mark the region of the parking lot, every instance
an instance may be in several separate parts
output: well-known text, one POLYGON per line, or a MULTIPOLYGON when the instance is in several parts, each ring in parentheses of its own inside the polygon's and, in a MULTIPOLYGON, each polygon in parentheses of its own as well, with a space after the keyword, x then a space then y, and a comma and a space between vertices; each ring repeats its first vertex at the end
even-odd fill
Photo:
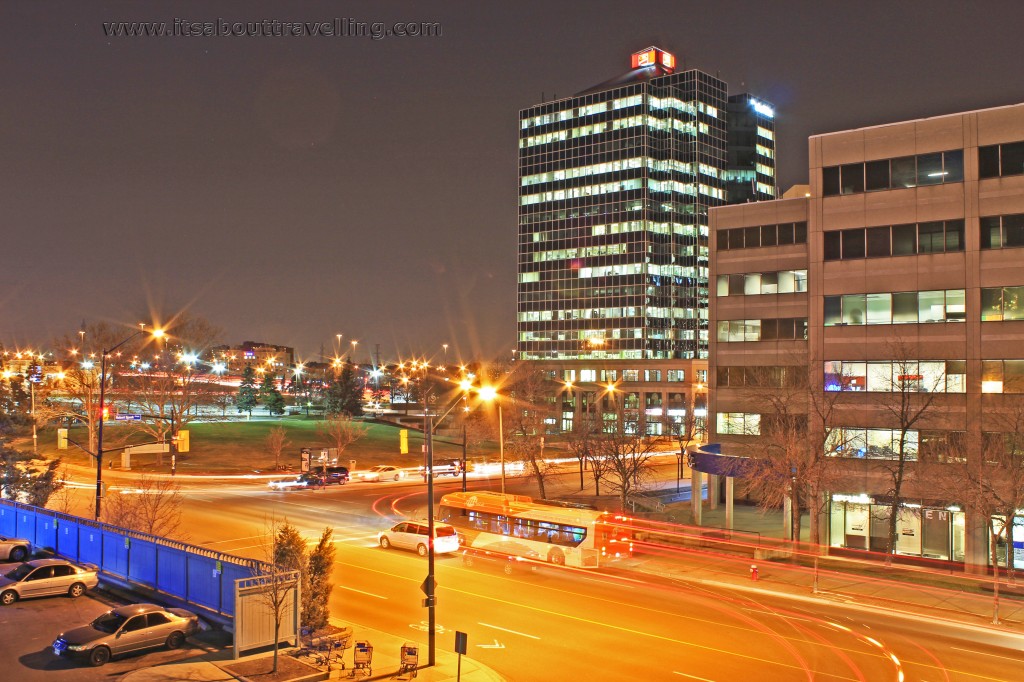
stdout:
MULTIPOLYGON (((114 660, 101 668, 93 668, 84 663, 73 661, 54 655, 51 646, 58 634, 64 630, 88 624, 97 616, 111 608, 132 602, 99 589, 76 599, 61 596, 22 600, 0 608, 0 658, 4 667, 1 678, 21 681, 44 680, 52 681, 103 680, 116 679, 130 671, 192 657, 222 645, 225 638, 221 633, 203 632, 187 641, 186 646, 176 650, 156 649, 114 660)), ((0 573, 7 573, 18 564, 0 564, 0 573)))

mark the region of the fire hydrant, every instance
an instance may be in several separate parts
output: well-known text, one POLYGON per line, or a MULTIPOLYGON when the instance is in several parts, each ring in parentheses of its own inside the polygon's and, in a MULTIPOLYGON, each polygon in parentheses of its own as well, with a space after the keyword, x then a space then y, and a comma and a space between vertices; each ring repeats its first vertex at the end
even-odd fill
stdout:
POLYGON ((750 576, 752 581, 758 581, 758 568, 756 564, 752 564, 750 567, 750 576))

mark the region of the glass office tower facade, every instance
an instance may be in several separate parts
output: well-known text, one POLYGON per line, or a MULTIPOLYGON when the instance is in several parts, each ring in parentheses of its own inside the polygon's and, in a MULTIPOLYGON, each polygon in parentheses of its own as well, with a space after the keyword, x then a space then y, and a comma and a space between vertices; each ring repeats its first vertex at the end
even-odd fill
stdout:
MULTIPOLYGON (((726 203, 727 139, 727 83, 698 70, 675 72, 674 56, 652 47, 633 54, 631 72, 570 98, 543 103, 521 111, 519 140, 518 349, 520 359, 558 361, 597 359, 607 361, 696 359, 708 357, 708 209, 726 203)), ((770 127, 760 126, 768 137, 758 137, 755 124, 756 149, 764 149, 774 165, 774 135, 770 127)), ((763 180, 768 198, 775 198, 774 175, 763 180)))

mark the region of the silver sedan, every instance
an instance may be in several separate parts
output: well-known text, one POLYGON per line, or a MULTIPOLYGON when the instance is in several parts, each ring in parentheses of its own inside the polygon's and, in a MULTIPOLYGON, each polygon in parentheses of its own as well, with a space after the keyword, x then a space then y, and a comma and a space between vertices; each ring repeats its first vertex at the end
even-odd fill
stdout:
POLYGON ((98 581, 98 567, 90 565, 81 566, 62 559, 36 559, 19 565, 12 570, 0 576, 0 605, 9 605, 20 599, 45 596, 64 595, 74 598, 81 596, 88 589, 96 588, 98 581))
POLYGON ((87 625, 63 632, 57 637, 52 646, 53 652, 58 656, 84 659, 94 666, 103 666, 113 656, 150 648, 165 646, 169 649, 176 649, 184 644, 186 638, 198 631, 198 617, 190 611, 176 608, 165 608, 152 604, 136 604, 117 608, 103 614, 87 625))

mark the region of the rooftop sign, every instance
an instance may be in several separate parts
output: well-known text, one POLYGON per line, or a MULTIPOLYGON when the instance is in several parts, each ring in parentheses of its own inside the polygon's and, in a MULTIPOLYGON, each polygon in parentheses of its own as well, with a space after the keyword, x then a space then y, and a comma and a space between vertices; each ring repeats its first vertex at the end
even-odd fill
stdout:
POLYGON ((664 51, 656 47, 652 46, 632 54, 631 60, 631 68, 635 69, 651 67, 659 65, 665 69, 671 71, 675 69, 675 58, 673 54, 664 51))

